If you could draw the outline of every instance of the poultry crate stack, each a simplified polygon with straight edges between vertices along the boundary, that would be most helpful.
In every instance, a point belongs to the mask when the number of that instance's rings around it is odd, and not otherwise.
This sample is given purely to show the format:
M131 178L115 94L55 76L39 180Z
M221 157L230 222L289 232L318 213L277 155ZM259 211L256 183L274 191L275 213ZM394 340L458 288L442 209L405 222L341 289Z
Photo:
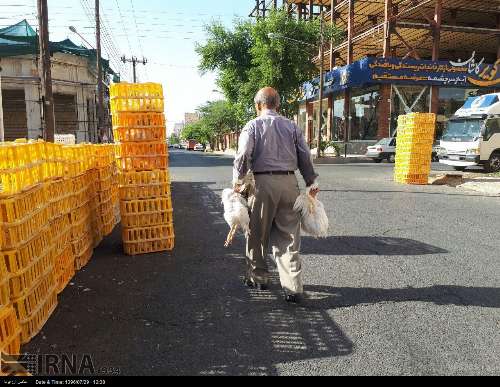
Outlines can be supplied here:
M8 369L3 365L4 355L12 356L16 356L20 354L21 338L21 330L14 308L11 306L0 306L0 356L2 356L2 362L0 370L0 376L12 376ZM0 261L0 270L6 270L1 268L2 264Z
M157 84L125 84L121 83L111 86L111 105L113 117L114 138L118 141L116 149L120 178L119 190L121 219L123 230L124 251L128 255L134 255L173 250L174 243L173 215L168 167L168 149L166 141L166 129L164 113L164 103L162 86Z
M54 155L55 149L42 142L18 141L14 143L0 143L0 263L5 267L0 276L0 306L2 310L12 304L20 327L21 342L26 343L40 331L56 307L58 283L56 281L54 262L55 256L51 225L52 215L58 205L49 200L49 188L53 179L60 177L64 174L64 163Z
M436 114L422 113L411 113L411 114L400 116L398 122L398 129L396 155L395 177L395 181L402 184L427 185L431 169L432 155L432 149L435 138L436 118Z
M95 173L93 170L95 165L94 150L92 146L84 145L76 145L72 146L63 146L64 159L70 164L74 164L69 173L68 177L71 183L71 190L73 197L73 204L69 216L69 220L71 227L71 244L73 253L75 257L75 270L80 270L88 264L92 256L95 243L95 236L92 222L94 214L93 209L97 206L92 203L95 199L95 182L93 177Z
M116 221L117 191L117 169L115 161L115 149L113 144L108 144L104 145L99 145L95 146L95 166L97 174L97 178L95 186L96 192L97 207L96 208L98 223L102 230L102 235L107 236L112 233L117 223Z

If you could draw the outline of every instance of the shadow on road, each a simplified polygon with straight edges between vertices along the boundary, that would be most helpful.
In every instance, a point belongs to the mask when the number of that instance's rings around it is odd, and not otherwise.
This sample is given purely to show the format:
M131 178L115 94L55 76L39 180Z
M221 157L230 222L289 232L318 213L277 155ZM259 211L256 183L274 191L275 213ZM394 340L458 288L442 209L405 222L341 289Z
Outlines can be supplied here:
M432 287L424 288L383 289L371 288L336 288L324 286L307 286L305 291L315 295L306 301L308 307L315 309L347 308L359 305L368 305L382 303L415 302L427 302L442 305L471 306L493 308L500 308L500 288L491 288L469 287L437 285Z
M259 292L243 286L244 260L244 242L241 236L229 250L223 247L228 228L223 219L223 210L220 197L205 183L173 183L173 194L177 203L176 216L177 248L175 254L179 260L179 271L164 281L170 282L168 300L165 304L165 315L169 316L165 333L169 338L169 349L165 355L163 371L170 374L237 375L274 375L278 373L277 364L308 359L349 355L353 350L353 345L326 310L309 310L305 308L288 306L283 301L276 273L274 276L272 291Z
M316 239L309 237L304 237L302 244L302 254L309 254L328 255L337 256L344 256L348 255L353 256L363 255L390 256L410 256L440 254L448 253L448 251L440 248L417 241L403 238L383 237L337 236L339 237L330 237L323 239Z

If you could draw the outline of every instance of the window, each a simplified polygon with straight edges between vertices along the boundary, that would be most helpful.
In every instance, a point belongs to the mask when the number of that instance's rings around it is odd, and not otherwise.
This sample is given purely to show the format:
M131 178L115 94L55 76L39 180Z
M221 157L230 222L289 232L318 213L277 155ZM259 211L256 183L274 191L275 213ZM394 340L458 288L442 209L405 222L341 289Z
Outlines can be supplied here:
M344 141L344 130L345 126L344 113L344 100L343 96L339 95L334 100L333 106L334 108L333 114L332 133L332 141Z
M391 128L391 134L397 133L398 120L399 116L414 112L428 113L430 110L430 92L431 88L427 86L413 86L393 85L392 90Z
M351 114L352 120L351 125L350 140L373 140L377 139L377 135L379 114L378 108L379 98L379 86L371 89L364 89L358 92L354 91L351 100Z
M495 119L490 119L486 121L485 130L484 136L483 137L485 141L489 141L494 134L496 134L500 133L500 119L498 118L493 118Z

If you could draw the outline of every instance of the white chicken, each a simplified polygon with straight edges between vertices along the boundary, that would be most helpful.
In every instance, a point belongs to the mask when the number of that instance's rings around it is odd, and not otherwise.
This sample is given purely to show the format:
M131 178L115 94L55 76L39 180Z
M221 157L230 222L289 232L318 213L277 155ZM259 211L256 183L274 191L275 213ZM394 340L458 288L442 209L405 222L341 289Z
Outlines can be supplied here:
M222 194L222 202L224 206L224 218L230 227L230 231L226 240L225 246L226 248L231 245L238 230L240 228L244 231L246 235L249 235L250 231L249 225L250 221L248 205L247 201L241 194L237 193L232 189L225 189Z

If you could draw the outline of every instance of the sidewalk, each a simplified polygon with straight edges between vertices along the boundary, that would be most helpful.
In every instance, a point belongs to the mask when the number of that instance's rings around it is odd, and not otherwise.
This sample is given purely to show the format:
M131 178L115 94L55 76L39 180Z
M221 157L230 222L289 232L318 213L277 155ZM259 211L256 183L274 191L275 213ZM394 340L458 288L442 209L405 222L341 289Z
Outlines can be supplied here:
M362 155L347 155L347 157L342 156L338 157L328 155L323 157L319 160L314 160L314 163L320 165L332 165L341 164L362 163L373 163L373 160ZM218 155L232 156L233 158L236 154L236 151L232 149L229 149L225 151L216 151L210 152L211 154Z

